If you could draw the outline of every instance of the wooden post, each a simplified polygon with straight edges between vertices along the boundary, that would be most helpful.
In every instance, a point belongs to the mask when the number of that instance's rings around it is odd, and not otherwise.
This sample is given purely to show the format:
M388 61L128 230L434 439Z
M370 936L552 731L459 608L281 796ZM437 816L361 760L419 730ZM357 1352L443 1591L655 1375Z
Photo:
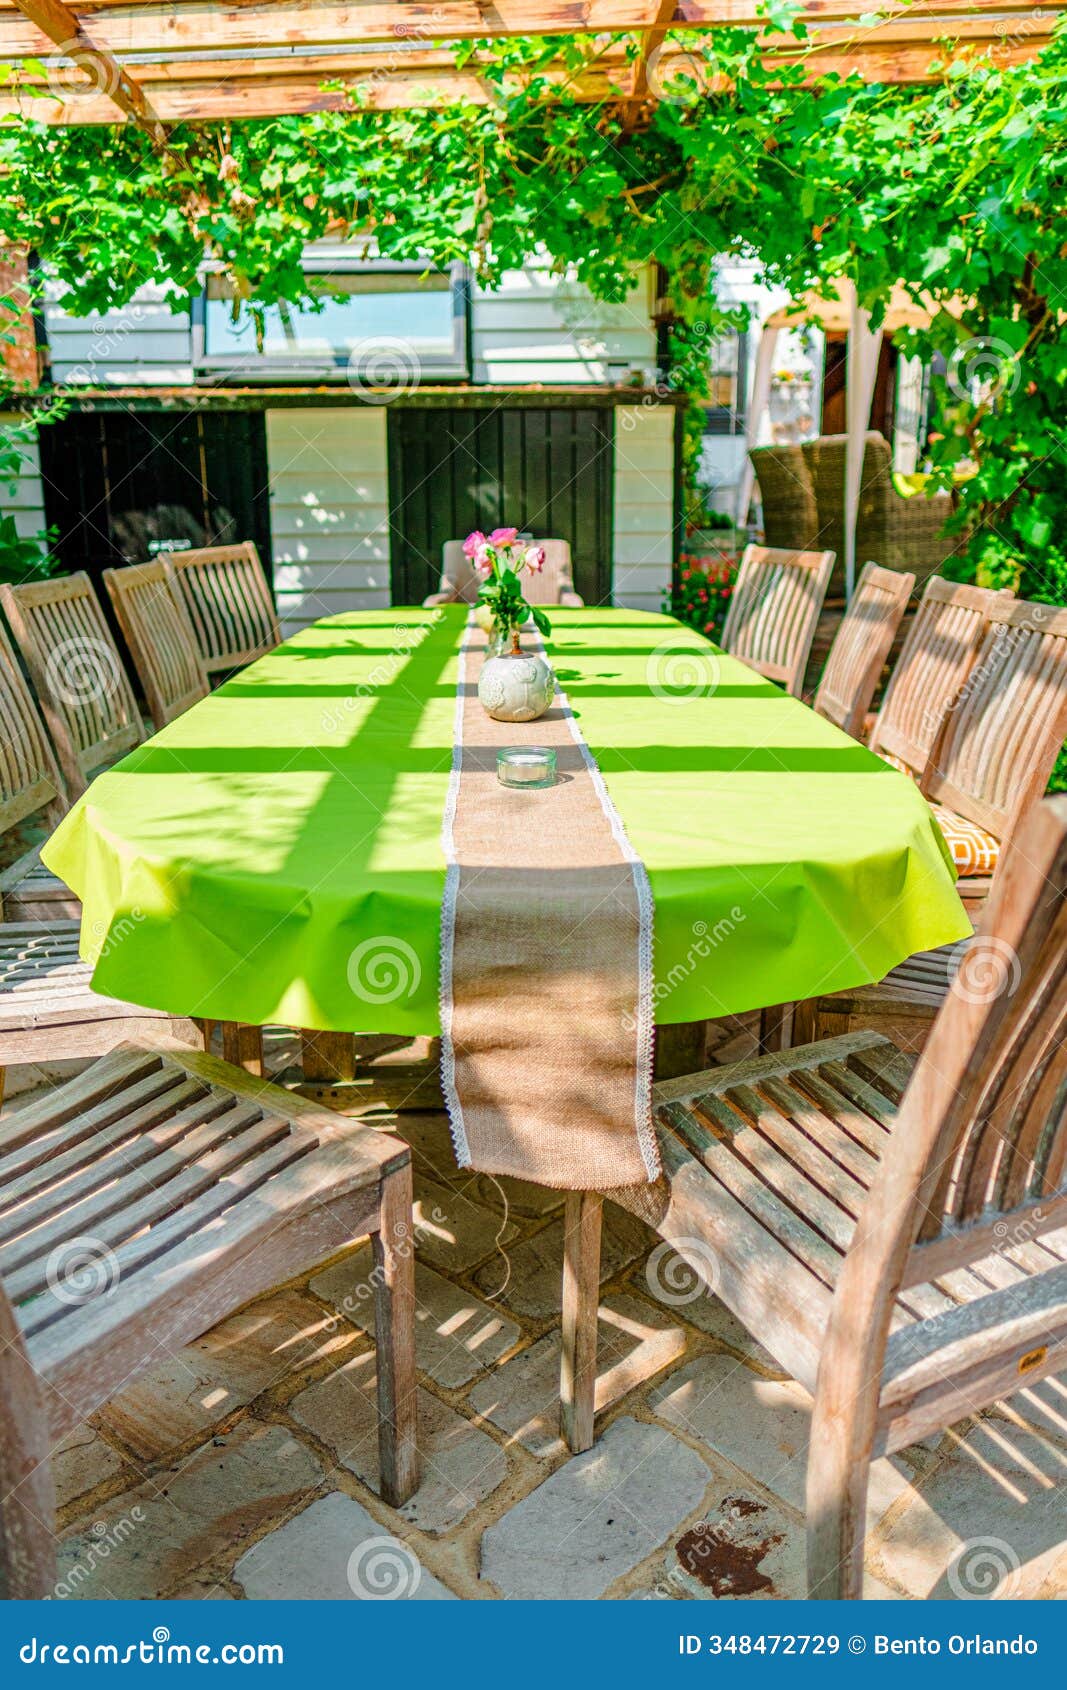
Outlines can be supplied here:
M391 1507L399 1507L411 1497L419 1482L417 1439L417 1394L414 1346L415 1295L414 1284L414 1237L411 1222L412 1184L411 1161L382 1175L379 1230L373 1234L380 1475L380 1495Z
M13 301L12 307L4 311L0 323L0 364L9 378L20 387L35 389L40 385L40 360L32 311L28 274L28 248L20 244L0 249L0 295Z
M594 1440L594 1424L602 1210L603 1197L594 1192L568 1192L565 1211L562 1301L561 1434L573 1454L590 1448Z

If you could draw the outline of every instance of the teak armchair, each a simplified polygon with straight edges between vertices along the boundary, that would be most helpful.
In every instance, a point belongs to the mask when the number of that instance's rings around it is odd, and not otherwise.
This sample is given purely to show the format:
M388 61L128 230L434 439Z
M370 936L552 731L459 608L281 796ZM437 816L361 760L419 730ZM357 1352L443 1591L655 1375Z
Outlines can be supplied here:
M126 1044L0 1127L0 1597L39 1598L51 1594L55 1584L54 1499L48 1456L58 1441L142 1373L265 1291L309 1269L369 1232L373 1237L381 1487L384 1500L399 1508L418 1484L410 1150L396 1138L307 1103L204 1054L175 1045Z
M145 729L122 662L87 573L14 587L0 584L0 601L27 665L54 745L70 798L81 797L94 773L145 740Z
M789 551L749 545L743 553L720 641L722 648L797 697L801 694L806 666L834 564L833 551Z
M159 730L208 693L209 685L184 604L177 597L165 565L160 560L103 571L103 579L142 684L154 727Z
M853 737L861 739L867 714L915 584L914 574L884 569L870 562L864 568L850 604L834 638L813 703L814 709Z
M859 1597L869 1464L1062 1369L1067 1350L1067 795L1036 805L1004 860L984 923L916 1065L876 1032L857 1032L655 1086L654 1113L665 1173L656 1186L620 1188L607 1195L643 1216L814 1399L807 1486L809 1594L821 1598ZM567 1199L564 1278L563 1427L573 1450L592 1444L601 1196L577 1193Z
M0 833L5 833L40 811L53 827L67 809L65 789L46 730L6 635L0 629ZM79 902L64 884L41 865L38 846L20 856L0 873L0 919L23 921L77 916L81 912Z
M983 638L922 774L921 786L952 849L958 875L957 888L972 920L981 913L1004 849L1044 790L1067 731L1067 609L1007 598L988 606ZM909 958L881 982L796 1007L793 1042L860 1025L913 1023L906 1031L921 1043L970 942Z
M238 545L201 548L159 555L188 614L204 670L212 680L262 657L280 643L281 633L272 594L256 546L250 541Z

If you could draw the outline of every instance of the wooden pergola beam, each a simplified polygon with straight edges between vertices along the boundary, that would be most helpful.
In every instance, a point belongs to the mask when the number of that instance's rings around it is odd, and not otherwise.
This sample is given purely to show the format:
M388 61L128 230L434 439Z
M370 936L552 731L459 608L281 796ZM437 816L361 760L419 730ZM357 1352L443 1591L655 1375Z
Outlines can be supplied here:
M352 102L383 110L466 101L485 104L499 97L477 53L459 71L453 57L456 40L521 35L600 35L586 68L573 75L561 61L546 74L585 101L612 100L631 123L673 78L691 79L705 92L725 87L724 77L673 41L671 31L730 25L752 29L768 67L801 64L807 81L832 72L885 82L922 83L937 79L947 58L991 51L998 67L1024 62L1042 48L1067 0L837 0L807 0L802 10L811 31L807 42L768 26L756 0L429 0L250 0L243 5L231 0L0 0L0 62L16 70L0 87L0 116L15 113L51 123L109 123L121 111L165 145L165 123L346 109ZM523 71L516 67L506 86L522 87ZM30 61L45 59L46 75Z
M165 67L176 79L151 83L152 108L164 124L219 118L238 120L293 114L360 109L383 111L436 106L456 101L485 106L497 100L495 85L473 71L414 69L386 73L363 70L337 78L342 86L323 88L323 76L299 71L299 61L290 61L290 68L267 78L256 74L222 80L218 61L192 67L204 73L204 80L181 80L176 66ZM808 83L829 72L844 76L858 70L872 80L921 84L938 80L940 73L931 70L931 47L887 45L874 49L824 51L810 59L782 57L780 63L802 62ZM9 85L0 91L0 117L18 114L51 124L113 125L116 111L109 97L71 86L68 92L52 81L49 98L22 99ZM564 70L548 74L548 81L566 81L569 91L587 102L613 100L628 104L630 97L621 66L593 67L575 82ZM997 58L998 66L1022 63L1032 56L1032 47L1013 46ZM669 59L661 66L666 77L673 73Z
M78 5L56 0L97 53L180 53L267 48L330 47L387 44L405 54L442 41L523 35L650 32L664 11L670 14L664 27L706 29L721 25L767 30L755 0L680 0L663 7L646 0L500 0L490 8L467 0L441 0L435 5L409 4L404 0L355 6L332 0L250 0L246 6L224 0L94 0L81 19ZM804 13L812 29L877 12L887 25L907 26L916 41L952 32L968 19L986 22L988 34L1007 38L1042 32L1064 8L1063 0L996 0L986 8L967 0L817 0L808 0ZM47 54L57 40L34 21L34 14L47 0L0 0L0 62Z
M166 131L141 89L109 50L100 48L86 35L79 19L62 0L15 0L16 6L62 54L83 70L92 82L119 110L146 129L156 143L163 143Z

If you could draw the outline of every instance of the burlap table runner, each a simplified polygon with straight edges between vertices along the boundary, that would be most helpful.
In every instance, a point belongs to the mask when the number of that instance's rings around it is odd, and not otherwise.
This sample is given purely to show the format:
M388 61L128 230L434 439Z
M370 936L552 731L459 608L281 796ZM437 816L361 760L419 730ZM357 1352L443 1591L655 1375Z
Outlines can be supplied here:
M660 1168L650 1111L652 1059L652 900L645 868L632 850L596 765L563 694L548 713L530 724L500 723L489 717L478 702L477 683L487 641L471 620L461 649L452 775L442 834L448 867L442 919L441 1000L443 1086L459 1165L495 1174L517 1175L557 1189L596 1189L654 1180ZM557 751L558 782L551 788L530 792L501 786L496 775L497 750L512 745L549 745Z

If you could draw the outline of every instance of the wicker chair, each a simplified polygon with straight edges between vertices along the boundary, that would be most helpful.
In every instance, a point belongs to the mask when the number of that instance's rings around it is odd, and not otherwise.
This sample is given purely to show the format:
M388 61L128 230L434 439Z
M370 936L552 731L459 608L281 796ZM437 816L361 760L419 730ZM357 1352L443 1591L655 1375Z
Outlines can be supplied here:
M905 498L898 494L892 481L892 460L890 446L881 434L872 430L866 436L856 540L856 558L890 568L913 572L920 586L958 549L961 541L942 532L953 507L949 493ZM833 434L805 443L800 449L809 469L818 511L819 546L834 550L841 561L845 557L844 489L847 436ZM831 584L831 594L844 591L843 561Z
M751 450L749 454L760 492L765 542L772 549L819 550L830 543L819 539L819 515L811 473L800 445L774 445Z

